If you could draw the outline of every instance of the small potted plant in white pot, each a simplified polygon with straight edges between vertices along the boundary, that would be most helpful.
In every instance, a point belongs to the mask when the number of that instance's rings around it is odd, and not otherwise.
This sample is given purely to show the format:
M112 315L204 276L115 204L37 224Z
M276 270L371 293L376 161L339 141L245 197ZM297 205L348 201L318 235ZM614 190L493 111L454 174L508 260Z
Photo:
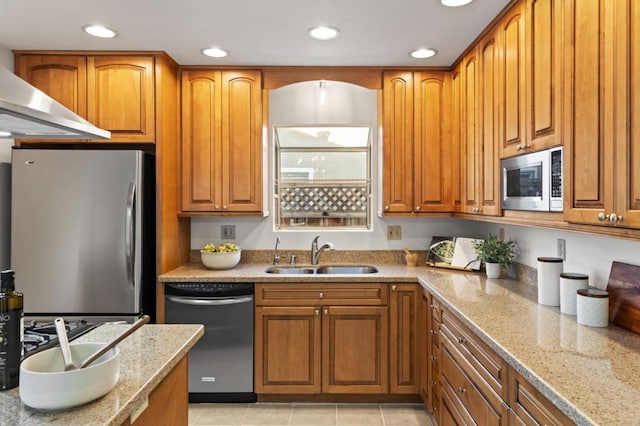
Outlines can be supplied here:
M511 263L515 255L515 242L511 240L506 241L500 240L497 236L489 234L488 238L484 240L476 240L474 246L477 256L477 260L484 262L486 269L486 274L488 278L500 278L501 266L506 266Z

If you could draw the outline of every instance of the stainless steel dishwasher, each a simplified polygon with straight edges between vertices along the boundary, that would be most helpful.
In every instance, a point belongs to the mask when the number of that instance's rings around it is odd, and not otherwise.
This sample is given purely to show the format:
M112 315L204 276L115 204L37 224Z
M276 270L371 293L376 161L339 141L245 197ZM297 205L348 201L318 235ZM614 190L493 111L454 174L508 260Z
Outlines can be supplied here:
M256 400L253 384L254 343L253 332L254 304L254 284L240 283L179 283L166 283L165 288L165 323L204 324L204 335L189 352L189 378L188 382L190 402L252 402Z

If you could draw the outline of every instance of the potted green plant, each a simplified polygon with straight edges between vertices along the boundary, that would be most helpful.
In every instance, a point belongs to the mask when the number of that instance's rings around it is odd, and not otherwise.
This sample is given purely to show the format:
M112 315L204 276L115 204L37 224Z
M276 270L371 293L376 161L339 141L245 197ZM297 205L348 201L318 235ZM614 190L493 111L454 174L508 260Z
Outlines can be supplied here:
M511 240L505 241L498 238L497 236L489 234L488 238L484 240L476 240L473 245L477 255L477 260L484 262L486 266L486 273L488 278L499 278L501 270L501 266L510 264L515 255L515 242Z

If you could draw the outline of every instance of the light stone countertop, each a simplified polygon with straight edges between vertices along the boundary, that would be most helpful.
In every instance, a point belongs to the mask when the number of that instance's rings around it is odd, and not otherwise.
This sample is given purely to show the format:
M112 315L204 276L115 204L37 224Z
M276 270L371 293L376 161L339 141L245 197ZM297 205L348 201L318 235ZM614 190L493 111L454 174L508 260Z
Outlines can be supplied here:
M0 424L16 426L49 425L119 425L140 407L148 396L187 353L203 334L203 325L154 325L146 324L118 345L121 351L119 380L114 389L101 398L78 407L66 410L52 411L36 410L21 404L18 388L0 392ZM71 342L109 342L125 330L129 325L103 325Z
M464 323L576 423L582 425L640 425L640 336L613 325L605 328L593 328L577 324L576 317L561 314L558 307L549 307L537 304L537 287L506 279L486 279L484 274L427 267L408 267L401 265L378 264L379 273L363 275L284 275L264 273L267 264L241 264L232 269L221 271L206 270L201 264L184 265L159 277L162 282L270 282L287 283L322 282L418 282L428 290Z

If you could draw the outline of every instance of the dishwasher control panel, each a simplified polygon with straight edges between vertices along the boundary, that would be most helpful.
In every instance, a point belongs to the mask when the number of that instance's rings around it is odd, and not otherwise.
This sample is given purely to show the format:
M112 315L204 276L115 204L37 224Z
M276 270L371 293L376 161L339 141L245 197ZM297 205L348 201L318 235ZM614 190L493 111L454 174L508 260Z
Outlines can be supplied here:
M177 282L175 283L169 283L165 284L165 294L177 296L198 297L236 296L249 295L254 294L254 283L223 283L201 282Z

